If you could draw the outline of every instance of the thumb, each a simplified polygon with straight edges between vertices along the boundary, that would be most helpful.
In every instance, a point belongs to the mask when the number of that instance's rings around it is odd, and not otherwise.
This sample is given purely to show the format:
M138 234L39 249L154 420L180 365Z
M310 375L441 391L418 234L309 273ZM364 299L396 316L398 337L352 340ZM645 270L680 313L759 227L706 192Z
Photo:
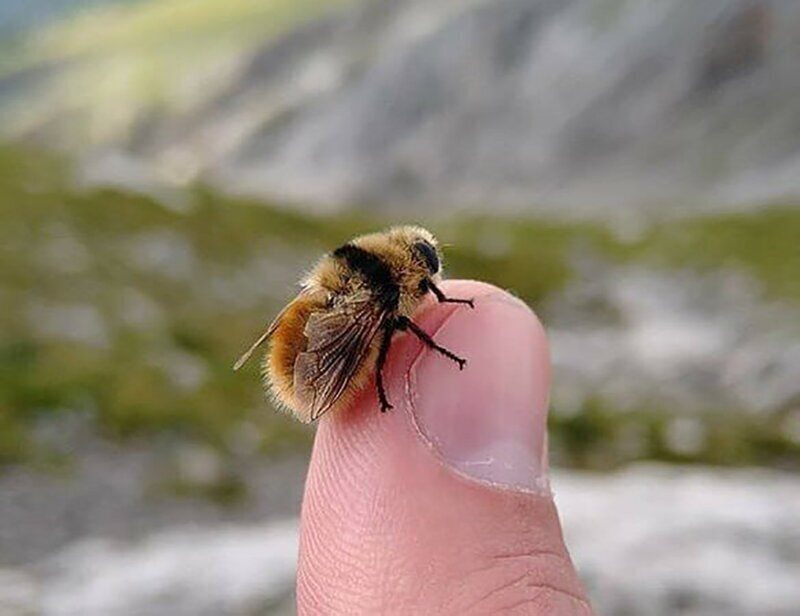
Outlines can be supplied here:
M549 362L545 333L533 313L514 297L486 284L454 280L442 286L447 296L475 299L475 309L451 305L431 305L414 320L440 344L469 361L464 370L407 333L394 339L385 371L387 394L395 410L380 414L374 388L367 388L348 410L322 418L318 429L302 509L298 596L299 614L497 614L588 615L592 613L563 542L558 516L547 485L546 416L549 382Z

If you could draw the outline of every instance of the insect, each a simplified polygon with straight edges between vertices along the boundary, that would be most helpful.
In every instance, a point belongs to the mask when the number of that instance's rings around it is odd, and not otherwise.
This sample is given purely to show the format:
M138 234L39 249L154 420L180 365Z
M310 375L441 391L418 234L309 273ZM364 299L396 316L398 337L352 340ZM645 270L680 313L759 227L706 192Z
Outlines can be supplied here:
M429 292L440 302L474 306L473 300L449 298L436 286L441 278L441 260L437 242L431 233L421 227L403 226L356 238L325 255L302 281L299 295L283 309L265 331L234 365L237 371L263 343L270 342L264 361L264 371L269 390L278 403L289 408L302 422L311 422L333 408L344 406L369 380L374 370L380 411L392 409L383 383L383 369L393 335L398 331L407 331L415 335L426 345L464 368L467 361L438 344L410 318Z

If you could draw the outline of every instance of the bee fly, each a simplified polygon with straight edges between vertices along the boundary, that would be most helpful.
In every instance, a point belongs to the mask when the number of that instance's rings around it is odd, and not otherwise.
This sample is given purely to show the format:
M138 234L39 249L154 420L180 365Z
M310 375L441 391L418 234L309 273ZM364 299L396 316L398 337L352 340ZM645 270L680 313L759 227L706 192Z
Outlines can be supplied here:
M441 278L441 261L437 243L432 234L420 227L404 226L356 238L323 257L303 280L299 295L284 308L266 330L235 364L234 369L238 370L261 344L269 340L269 348L264 361L264 370L269 389L278 403L289 408L303 422L312 422L332 408L346 406L356 392L362 389L375 371L377 394L382 412L393 408L386 396L382 373L393 334L398 331L409 331L429 347L455 362L463 369L467 361L438 344L412 320L411 316L429 292L440 302L473 305L473 300L449 298L436 286Z

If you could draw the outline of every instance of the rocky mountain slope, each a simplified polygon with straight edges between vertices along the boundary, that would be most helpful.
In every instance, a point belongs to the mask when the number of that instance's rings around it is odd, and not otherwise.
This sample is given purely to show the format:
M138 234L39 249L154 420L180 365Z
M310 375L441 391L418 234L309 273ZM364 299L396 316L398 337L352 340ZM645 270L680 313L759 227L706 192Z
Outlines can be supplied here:
M783 0L492 0L383 0L342 7L328 0L254 2L239 0L220 13L208 2L167 1L127 7L56 27L29 41L0 75L0 132L8 138L61 146L83 155L87 180L121 182L138 188L203 179L228 190L323 208L365 204L385 207L414 204L536 211L557 215L597 215L696 211L703 206L739 207L800 196L800 74L795 63L800 49L800 4Z

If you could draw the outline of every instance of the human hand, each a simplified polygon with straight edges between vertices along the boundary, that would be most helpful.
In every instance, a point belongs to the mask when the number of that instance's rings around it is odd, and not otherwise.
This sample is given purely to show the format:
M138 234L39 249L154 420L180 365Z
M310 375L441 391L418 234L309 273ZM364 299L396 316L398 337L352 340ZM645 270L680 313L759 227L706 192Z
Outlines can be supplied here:
M469 361L463 371L409 335L395 337L385 370L388 396L395 410L379 414L374 389L368 387L348 410L321 418L316 436L303 502L297 593L299 614L407 614L440 615L525 614L556 616L590 616L592 612L564 544L557 512L547 484L546 421L550 373L546 335L533 313L517 299L488 284L449 280L442 287L450 297L475 297L475 309L449 305L429 305L414 319L441 344Z

